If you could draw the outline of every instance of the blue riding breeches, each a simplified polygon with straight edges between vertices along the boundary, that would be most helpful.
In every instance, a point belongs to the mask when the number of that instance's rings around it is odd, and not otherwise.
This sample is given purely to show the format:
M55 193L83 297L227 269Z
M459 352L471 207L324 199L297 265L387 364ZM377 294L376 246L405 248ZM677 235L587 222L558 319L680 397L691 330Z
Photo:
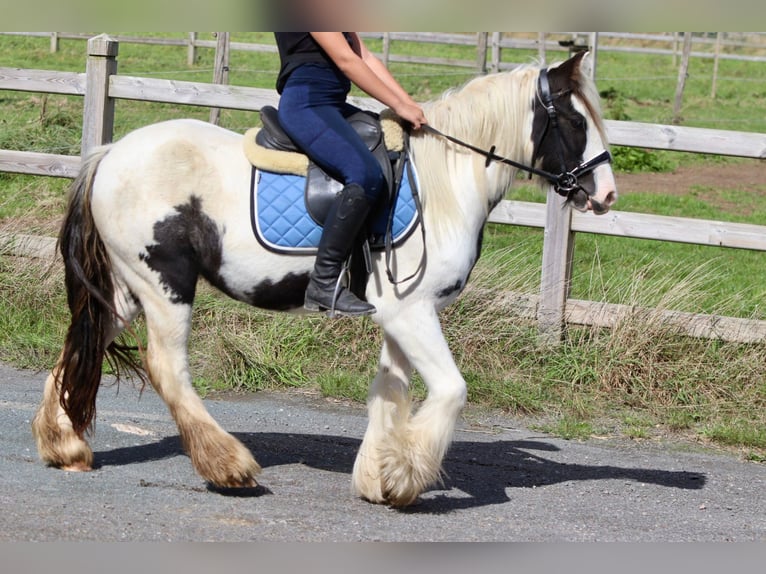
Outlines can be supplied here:
M311 159L328 174L345 185L354 184L360 185L371 202L375 202L385 187L385 179L380 165L359 136L348 123L347 117L361 110L345 101L351 86L350 82L339 70L319 64L302 64L291 73L282 92L278 109L279 120L284 130Z

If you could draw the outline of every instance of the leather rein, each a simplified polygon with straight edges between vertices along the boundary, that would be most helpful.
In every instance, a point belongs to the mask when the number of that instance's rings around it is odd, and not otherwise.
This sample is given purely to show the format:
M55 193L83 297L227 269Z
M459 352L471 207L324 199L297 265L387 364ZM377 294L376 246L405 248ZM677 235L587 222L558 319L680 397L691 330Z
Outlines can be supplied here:
M551 93L547 69L540 70L538 81L538 95L547 115L547 122L540 141L544 138L546 132L551 126L555 133L557 153L561 171L557 174L523 164L502 156L495 154L496 145L492 145L489 150L485 150L442 132L428 124L423 124L420 129L468 149L486 158L485 167L489 167L492 161L508 165L545 179L552 185L557 193L569 201L576 192L581 190L588 194L579 183L579 178L591 172L602 163L611 163L612 159L611 154L606 150L568 171L566 167L563 152L562 136L557 113L553 102L557 98L570 93L570 90ZM394 277L390 264L392 251L391 224L391 215L386 234L385 254L387 277L392 284L397 285L412 278L419 273L423 266L423 257L414 272L406 277L398 280ZM413 194L419 216L424 249L425 249L425 227L416 186L413 186ZM397 170L395 190L398 189L401 178L401 167ZM414 179L410 172L410 180L414 183ZM408 162L408 169L412 169Z
M489 150L484 150L452 136L444 133L427 124L423 124L420 129L437 136L442 137L456 144L466 148L486 158L485 167L489 167L492 161L505 164L527 172L531 175L536 175L548 181L559 195L570 199L573 194L579 190L585 191L579 183L579 178L591 172L602 163L611 163L612 159L611 154L606 150L586 161L582 162L570 171L566 170L562 146L562 137L557 112L553 103L556 98L565 95L570 91L551 93L547 69L540 70L538 81L538 92L540 100L547 114L548 121L543 135L551 126L556 134L556 144L561 172L557 174L523 164L502 156L495 154L496 145L492 145Z

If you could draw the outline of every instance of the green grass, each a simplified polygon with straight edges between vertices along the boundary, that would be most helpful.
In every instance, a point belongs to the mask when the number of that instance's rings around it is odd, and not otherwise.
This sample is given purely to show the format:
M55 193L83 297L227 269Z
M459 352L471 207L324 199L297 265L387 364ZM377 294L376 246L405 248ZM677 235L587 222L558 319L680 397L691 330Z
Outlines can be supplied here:
M763 461L766 456L766 345L741 345L681 337L652 317L623 322L610 331L572 326L559 349L540 348L534 325L503 297L508 291L532 295L538 292L543 230L491 224L486 227L483 254L461 299L443 313L444 331L468 385L469 402L538 421L537 428L575 440L610 433L645 441L666 433L739 449L748 460ZM271 314L237 304L201 284L195 311L190 353L195 385L202 394L225 390L245 391L302 389L363 402L376 367L381 342L380 333L370 320L340 321ZM577 234L571 297L648 307L766 319L763 253L583 234ZM68 321L60 267L0 253L0 360L25 368L49 368L58 355ZM759 64L722 61L717 99L709 99L711 62L693 61L684 102L683 125L766 132L766 117L752 112L766 107L766 86ZM608 117L662 123L670 122L677 73L670 57L601 53L599 59L598 81ZM0 91L0 148L79 154L81 98ZM700 186L686 194L631 193L621 196L619 210L760 224L766 223L766 193ZM64 206L67 180L0 174L0 230L54 235ZM119 69L121 74L199 81L211 80L213 50L200 50L198 62L187 67L185 49L120 44ZM63 40L58 54L48 53L48 40L0 36L0 66L84 72L85 42ZM394 73L419 100L429 99L471 77L472 70L392 63ZM678 167L738 161L688 154L616 148L617 177L631 171L670 171ZM208 117L209 110L186 106L122 101L117 104L116 138L139 126L173 117ZM239 52L232 54L230 83L272 88L277 68L275 55ZM473 49L396 43L395 49L432 56L473 59ZM257 122L254 113L223 111L222 125L241 132ZM509 192L508 199L543 202L544 196L538 188L522 186ZM270 34L233 34L232 41L272 42ZM506 51L505 61L531 61L532 52ZM426 396L422 381L416 373L411 388L416 401ZM135 330L144 337L140 321Z

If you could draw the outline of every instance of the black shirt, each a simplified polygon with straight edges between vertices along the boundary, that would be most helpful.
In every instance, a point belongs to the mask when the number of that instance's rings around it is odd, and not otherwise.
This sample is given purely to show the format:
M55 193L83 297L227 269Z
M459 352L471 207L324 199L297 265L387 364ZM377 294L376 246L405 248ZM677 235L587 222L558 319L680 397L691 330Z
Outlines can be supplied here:
M324 64L331 67L337 67L331 59L311 35L307 32L275 32L274 34L279 52L281 65L276 85L277 92L281 94L287 79L294 69L305 63L315 63ZM351 40L349 33L343 33L350 44Z

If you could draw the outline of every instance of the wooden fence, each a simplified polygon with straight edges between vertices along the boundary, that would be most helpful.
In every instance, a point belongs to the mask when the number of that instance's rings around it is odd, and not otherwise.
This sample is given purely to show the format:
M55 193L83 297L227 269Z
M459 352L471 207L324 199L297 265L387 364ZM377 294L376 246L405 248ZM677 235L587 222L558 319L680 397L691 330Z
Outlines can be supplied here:
M569 299L568 292L575 233L587 233L766 251L766 226L692 219L613 211L603 217L575 212L562 205L562 199L550 189L546 205L515 201L502 201L490 215L490 222L541 228L545 229L540 295L521 309L537 319L543 339L550 341L559 340L566 323L610 327L624 317L641 311L628 306ZM118 41L103 35L89 40L86 74L0 68L0 89L84 96L82 155L94 146L111 141L115 101L126 99L254 111L279 101L273 90L115 75ZM616 145L735 156L762 159L766 158L766 134L750 133L617 121L606 121L609 140ZM667 311L663 318L689 335L750 343L766 341L766 321ZM0 150L0 171L37 175L74 178L80 165L80 157L18 151ZM50 256L53 241L34 237L14 236L0 239L0 252ZM381 109L375 100L358 98L353 103L371 109Z
M530 34L509 32L444 33L400 32L364 32L363 37L381 40L383 45L382 55L385 62L404 62L442 65L495 70L503 69L513 64L502 63L501 52L505 49L518 49L538 52L544 61L546 52L567 52L571 47L586 46L596 50L681 56L682 35L678 33L563 32ZM757 32L743 33L717 32L708 34L695 34L692 39L692 57L756 61L766 62L766 34ZM160 37L113 35L112 39L121 43L186 47L188 64L195 62L199 49L217 49L218 39L201 39L198 32L189 32L180 37ZM471 60L443 58L409 57L396 54L393 48L398 42L406 42L476 47L476 57ZM58 51L61 40L89 40L93 34L65 32L0 32L0 35L7 35L48 38L51 53ZM232 41L229 46L232 51L276 52L275 45Z
M679 65L672 123L679 123L682 101L691 58L712 58L714 62L711 80L711 97L716 98L718 79L719 61L723 59L766 62L766 33L753 32L679 33L656 33L652 34L601 32L549 32L529 33L507 32L445 33L439 32L364 32L363 37L380 41L382 47L379 55L386 66L393 62L400 63L449 66L474 70L477 74L513 69L519 62L510 61L503 54L509 50L531 51L541 63L546 63L550 51L556 53L589 49L592 55L592 75L597 77L599 51L613 51L673 56L674 66ZM200 49L215 49L213 83L227 83L231 51L267 52L276 53L276 46L272 43L263 44L231 41L229 32L213 32L213 40L200 39L198 32L188 32L183 37L129 36L113 36L113 40L123 43L186 47L188 66L194 64ZM396 54L396 47L403 43L433 44L471 48L475 55L472 59L451 58ZM58 51L60 40L83 40L92 37L85 33L45 32L0 32L0 35L10 35L49 38L51 52ZM210 114L210 121L217 124L220 109L214 107ZM516 52L517 60L528 61L529 56L520 58Z

